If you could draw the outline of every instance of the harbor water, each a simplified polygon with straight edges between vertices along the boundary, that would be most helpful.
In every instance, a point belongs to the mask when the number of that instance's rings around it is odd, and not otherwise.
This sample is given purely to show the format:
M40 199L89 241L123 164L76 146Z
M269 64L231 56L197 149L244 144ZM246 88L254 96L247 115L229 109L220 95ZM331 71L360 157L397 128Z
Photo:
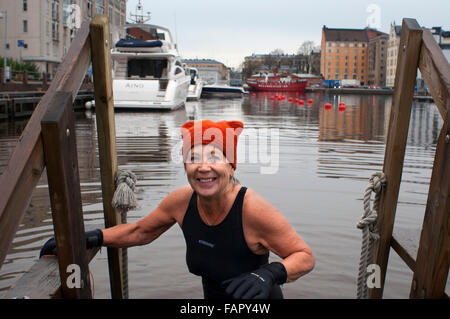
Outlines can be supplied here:
M128 222L134 222L150 213L169 192L187 183L181 159L180 126L188 120L206 119L217 120L241 120L250 134L241 136L236 176L242 184L260 193L283 213L294 228L312 249L316 259L316 266L312 272L296 281L283 286L285 298L355 298L358 267L361 249L361 232L356 226L363 212L363 193L372 174L382 170L388 121L392 98L385 95L331 95L316 93L301 95L287 95L285 100L270 99L270 94L259 93L235 99L206 99L186 103L186 107L170 112L116 112L117 151L119 168L134 172L138 179L136 192L140 207L136 210L128 212ZM443 122L434 104L413 102L410 126L394 231L400 242L416 254L425 209L436 143ZM128 277L130 298L203 298L201 279L188 272L185 259L185 242L179 226L175 225L150 245L128 248L129 272ZM43 244L53 233L48 189L45 171L20 224L14 241L0 272L0 296L33 265ZM86 226L103 224L100 176L97 145L95 111L76 112L76 132L84 217ZM413 273L391 249L384 293L384 298L408 298ZM94 298L110 298L107 250L103 248L90 264L91 282L94 287ZM0 172L3 172L27 120L0 123ZM289 101L288 97L304 99L304 105ZM337 108L340 102L345 102L345 110ZM327 103L333 105L329 110L323 106ZM279 260L277 256L271 254L271 260Z

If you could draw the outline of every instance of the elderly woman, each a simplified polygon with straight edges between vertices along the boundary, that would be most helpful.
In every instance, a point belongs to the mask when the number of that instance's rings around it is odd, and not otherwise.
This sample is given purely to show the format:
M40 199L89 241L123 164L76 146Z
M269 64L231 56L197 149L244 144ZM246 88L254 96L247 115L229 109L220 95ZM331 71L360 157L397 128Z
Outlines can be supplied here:
M312 270L314 266L314 258L311 250L279 211L256 192L243 186L235 179L237 138L244 126L240 121L224 121L216 122L205 120L196 122L190 121L182 126L183 150L184 165L189 185L177 189L168 194L150 214L137 222L120 225L106 229L87 232L87 247L99 245L120 248L149 244L176 223L182 228L187 247L186 258L188 268L191 273L202 277L204 297L208 299L234 298L239 299L279 299L283 297L280 285L294 281ZM270 251L281 257L282 261L268 263ZM55 248L45 244L41 255L51 252Z

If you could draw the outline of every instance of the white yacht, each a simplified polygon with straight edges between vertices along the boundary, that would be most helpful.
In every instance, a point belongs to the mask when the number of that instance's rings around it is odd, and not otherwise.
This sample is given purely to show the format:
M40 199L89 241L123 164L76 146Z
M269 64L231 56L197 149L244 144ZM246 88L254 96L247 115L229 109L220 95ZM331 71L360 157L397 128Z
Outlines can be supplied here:
M204 86L204 82L199 76L198 70L195 68L190 67L189 70L190 75L191 79L189 87L187 99L190 100L199 100L201 96L203 87Z
M191 78L189 72L183 66L181 58L169 30L160 26L141 23L124 25L113 31L112 38L114 45L111 51L113 73L113 86L114 108L151 109L172 110L182 106L186 103Z

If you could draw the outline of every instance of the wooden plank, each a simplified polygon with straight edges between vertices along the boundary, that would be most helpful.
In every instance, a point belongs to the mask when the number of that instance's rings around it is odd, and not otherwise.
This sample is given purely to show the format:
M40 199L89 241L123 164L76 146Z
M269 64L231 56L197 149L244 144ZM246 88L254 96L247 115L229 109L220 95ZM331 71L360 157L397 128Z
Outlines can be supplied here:
M447 109L450 105L450 66L443 54L442 50L437 43L429 30L424 30L422 39L423 39L420 56L419 67L426 84L443 119L446 118Z
M121 223L121 216L112 206L112 201L115 190L115 184L114 180L118 166L117 162L115 125L112 82L112 69L109 38L109 24L108 17L104 15L96 15L90 25L90 29L92 52L92 60L94 81L95 103L100 166L102 189L103 204L105 223L105 227L111 227ZM123 299L122 264L122 250L117 248L107 248L110 279L111 295L113 299Z
M414 273L416 263L414 259L406 249L398 242L394 236L392 236L391 241L391 247L396 251L399 256L407 265Z
M378 222L378 228L380 232L380 239L374 244L374 256L373 263L379 265L381 270L381 288L369 288L369 298L382 298L392 235L400 184L401 180L406 144L409 126L411 109L422 37L422 30L415 19L403 19L402 28L395 81L395 87L390 115L389 127L387 136L383 170L387 180L386 186L383 190L380 199L380 204Z
M62 285L62 295L67 299L91 298L89 273L86 252L86 244L81 196L80 182L78 166L78 158L76 142L75 119L72 108L72 92L57 92L54 97L42 121L42 134L47 175L56 243L58 253L59 267ZM80 287L72 287L67 285L68 277L72 274L65 271L69 265L77 265L80 271L81 283Z
M450 264L450 153L450 144L448 130L450 123L450 107L447 107L447 114L438 140L428 196L417 257L416 266L414 273L410 294L410 298L443 298Z
M41 299L62 298L61 289L61 282L59 273L58 258L54 256L38 259L36 262L28 271L11 286L3 297L5 299L29 297L31 299ZM100 247L95 247L87 250L87 255L88 261L91 261L100 249Z
M8 165L0 177L0 221L0 263L0 268L3 263L22 217L31 199L32 192L39 180L45 165L44 160L41 137L41 120L47 110L49 103L57 91L71 91L74 98L90 65L90 47L88 22L84 22L78 32L70 47L68 52L59 68L55 77L46 93L42 98L28 122L10 159Z

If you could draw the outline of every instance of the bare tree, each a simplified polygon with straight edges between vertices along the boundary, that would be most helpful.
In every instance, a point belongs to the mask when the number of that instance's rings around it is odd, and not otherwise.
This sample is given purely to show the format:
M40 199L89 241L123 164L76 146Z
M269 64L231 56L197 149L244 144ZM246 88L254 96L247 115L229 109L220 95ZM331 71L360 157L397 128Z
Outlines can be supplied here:
M311 51L316 48L314 41L308 40L309 41L305 41L302 43L297 51L297 54L302 55L310 55Z

